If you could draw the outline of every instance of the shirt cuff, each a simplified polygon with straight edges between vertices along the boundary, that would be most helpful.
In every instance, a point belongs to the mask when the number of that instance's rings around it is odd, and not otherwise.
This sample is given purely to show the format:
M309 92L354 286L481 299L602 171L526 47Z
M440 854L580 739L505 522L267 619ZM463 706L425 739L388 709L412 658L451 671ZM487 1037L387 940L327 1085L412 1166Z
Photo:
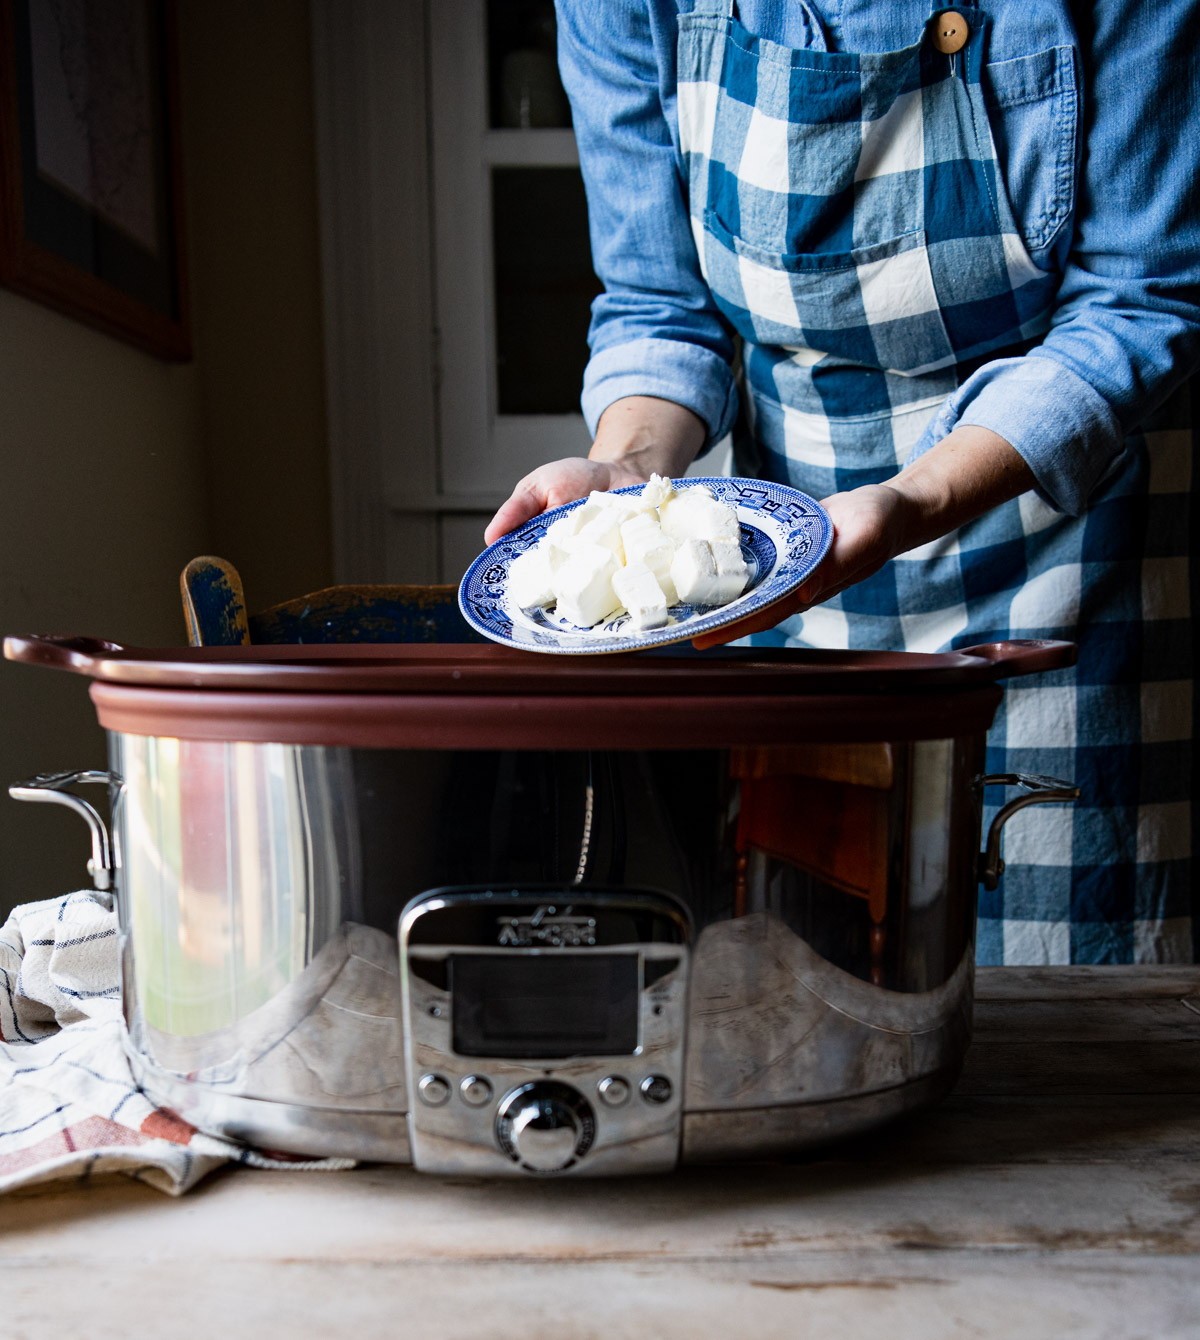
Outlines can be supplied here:
M706 452L732 429L738 406L737 392L730 367L721 356L701 346L677 340L657 338L643 338L607 347L595 353L586 367L581 404L587 425L593 437L603 411L620 398L637 395L655 397L679 403L699 416L707 425L708 435L701 454Z
M1048 355L1033 350L1029 355L990 362L969 377L947 401L926 431L913 456L922 454L960 424L982 426L1000 435L1016 449L1034 473L1040 495L1056 509L1076 517L1086 510L1090 495L1117 464L1125 451L1124 434L1116 414L1099 392L1076 373Z

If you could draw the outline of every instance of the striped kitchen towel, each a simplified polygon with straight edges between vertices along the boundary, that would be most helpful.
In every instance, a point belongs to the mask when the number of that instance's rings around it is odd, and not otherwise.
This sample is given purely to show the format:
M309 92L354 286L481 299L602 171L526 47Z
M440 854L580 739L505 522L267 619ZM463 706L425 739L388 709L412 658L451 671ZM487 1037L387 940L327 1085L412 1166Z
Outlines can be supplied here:
M117 917L105 895L83 891L15 908L0 933L0 1191L56 1178L83 1178L102 1172L124 1172L171 1194L182 1194L213 1169L230 1161L259 1168L331 1170L355 1166L352 1159L294 1162L199 1132L173 1112L154 1106L135 1083L122 1046Z

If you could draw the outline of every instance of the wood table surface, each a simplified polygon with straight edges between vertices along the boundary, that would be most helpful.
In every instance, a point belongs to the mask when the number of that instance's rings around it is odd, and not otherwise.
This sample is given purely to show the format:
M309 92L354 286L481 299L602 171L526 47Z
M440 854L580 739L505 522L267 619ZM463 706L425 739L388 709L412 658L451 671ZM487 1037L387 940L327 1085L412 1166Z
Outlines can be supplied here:
M959 1086L943 1104L904 1123L805 1160L686 1169L670 1176L606 1181L514 1181L428 1177L400 1167L371 1166L335 1175L224 1170L178 1201L120 1176L15 1194L0 1200L0 1328L6 1340L210 1337L435 1337L439 1340L662 1337L871 1337L877 1340L1063 1337L1200 1338L1200 968L989 968L979 971L974 1042Z

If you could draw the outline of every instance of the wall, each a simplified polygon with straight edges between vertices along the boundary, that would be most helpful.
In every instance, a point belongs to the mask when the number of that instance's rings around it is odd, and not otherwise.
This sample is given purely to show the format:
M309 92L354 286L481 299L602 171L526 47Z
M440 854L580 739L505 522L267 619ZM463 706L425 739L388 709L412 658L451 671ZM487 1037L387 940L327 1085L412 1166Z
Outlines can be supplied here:
M180 570L196 553L220 553L240 567L253 608L329 584L331 567L312 121L309 5L289 0L206 0L181 6L181 84L195 358L187 365L169 365L34 303L0 289L0 632L92 633L144 646L184 641L177 583ZM104 766L104 746L82 679L0 662L0 784L40 771ZM87 885L85 825L58 807L17 804L0 791L0 918L11 905Z
M193 232L194 330L201 367L201 418L210 480L209 521L211 550L234 563L243 577L249 607L256 609L331 584L332 573L313 129L311 50L308 5L291 0L207 0L181 6L181 56L186 160Z
M149 646L181 640L177 575L187 559L206 546L206 505L200 454L197 371L194 366L168 364L7 291L0 290L0 633L45 632L96 635ZM0 916L13 904L87 886L88 843L83 822L56 807L19 804L5 795L9 782L39 771L106 766L103 737L94 721L85 680L1 662L0 667Z

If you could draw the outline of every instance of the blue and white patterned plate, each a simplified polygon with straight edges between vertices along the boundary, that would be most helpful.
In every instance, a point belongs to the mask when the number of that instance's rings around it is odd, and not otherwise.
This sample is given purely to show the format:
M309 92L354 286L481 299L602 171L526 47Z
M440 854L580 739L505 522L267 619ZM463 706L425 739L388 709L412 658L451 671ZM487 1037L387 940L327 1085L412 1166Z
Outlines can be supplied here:
M513 605L507 589L508 568L515 557L536 545L552 522L583 503L583 498L544 513L490 546L470 565L459 587L459 608L469 624L489 639L520 649L555 654L611 653L645 649L687 640L748 616L794 590L815 568L830 547L833 530L827 511L810 497L784 484L740 478L710 477L676 480L677 490L706 484L719 500L735 506L740 523L742 552L751 574L746 591L734 601L717 608L679 604L671 608L667 626L637 633L624 612L590 630L577 628L544 609L521 610ZM641 484L615 490L619 494L641 494Z

